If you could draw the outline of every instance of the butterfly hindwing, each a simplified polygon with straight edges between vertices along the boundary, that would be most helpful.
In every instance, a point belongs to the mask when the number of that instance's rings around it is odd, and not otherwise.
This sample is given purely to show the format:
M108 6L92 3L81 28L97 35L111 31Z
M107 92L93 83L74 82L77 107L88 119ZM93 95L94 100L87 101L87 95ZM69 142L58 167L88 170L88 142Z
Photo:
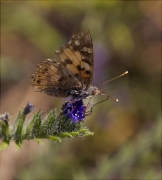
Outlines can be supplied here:
M62 97L66 97L70 95L70 90L73 89L79 88L80 89L82 87L80 82L79 82L77 78L73 77L73 74L72 74L63 66L56 60L55 60L48 59L37 65L37 70L36 72L32 74L32 85L37 89L46 93L50 95Z

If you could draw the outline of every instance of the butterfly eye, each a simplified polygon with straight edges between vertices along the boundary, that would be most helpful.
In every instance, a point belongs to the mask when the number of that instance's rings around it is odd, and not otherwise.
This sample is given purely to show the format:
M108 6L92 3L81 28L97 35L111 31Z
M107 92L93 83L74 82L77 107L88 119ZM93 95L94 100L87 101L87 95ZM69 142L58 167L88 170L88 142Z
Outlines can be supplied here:
M94 87L94 89L92 91L92 95L96 95L102 92L96 87Z
M96 95L97 93L96 89L95 91L94 89L92 92L92 95Z

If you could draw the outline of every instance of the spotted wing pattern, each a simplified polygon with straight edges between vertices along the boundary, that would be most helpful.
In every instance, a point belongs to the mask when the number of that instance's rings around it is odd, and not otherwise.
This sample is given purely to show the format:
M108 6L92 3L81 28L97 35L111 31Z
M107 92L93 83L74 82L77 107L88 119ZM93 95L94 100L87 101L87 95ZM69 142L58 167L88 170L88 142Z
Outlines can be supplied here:
M59 57L60 63L64 66L72 73L73 73L76 78L82 83L83 89L88 89L91 84L93 75L93 47L91 35L89 31L83 31L78 34L75 34L71 37L69 42L62 47L61 46L60 51L56 51L56 55Z
M74 34L71 38L69 42L62 47L61 47L59 51L56 51L56 55L58 56L58 60L54 59L48 59L44 61L37 65L37 70L32 75L32 85L37 89L40 91L43 91L49 95L52 95L58 97L66 97L70 95L72 90L84 90L88 89L91 84L92 80L93 72L93 49L92 40L91 36L89 32L85 31L86 32L81 32L78 34Z

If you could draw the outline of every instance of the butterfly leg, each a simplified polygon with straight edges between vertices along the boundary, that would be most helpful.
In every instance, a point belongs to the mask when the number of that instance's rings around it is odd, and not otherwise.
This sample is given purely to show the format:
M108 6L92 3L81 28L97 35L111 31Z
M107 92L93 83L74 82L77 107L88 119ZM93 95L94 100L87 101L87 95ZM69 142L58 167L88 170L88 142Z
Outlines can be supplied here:
M92 98L91 96L88 102L87 107L88 109L90 106L92 106L91 109L85 113L85 116L88 116L92 114L93 106L92 105L95 104L90 102L90 101Z

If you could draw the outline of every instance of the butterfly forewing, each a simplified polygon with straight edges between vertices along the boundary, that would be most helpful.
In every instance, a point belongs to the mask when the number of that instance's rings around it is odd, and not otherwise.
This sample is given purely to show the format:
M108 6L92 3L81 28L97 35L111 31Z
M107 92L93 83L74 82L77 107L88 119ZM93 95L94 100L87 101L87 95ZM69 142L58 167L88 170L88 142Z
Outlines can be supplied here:
M78 34L75 34L71 37L69 42L62 47L61 46L60 51L56 51L56 55L60 58L61 64L67 68L78 80L82 83L83 89L87 89L91 84L93 75L93 48L92 39L90 33L91 32L82 32Z

